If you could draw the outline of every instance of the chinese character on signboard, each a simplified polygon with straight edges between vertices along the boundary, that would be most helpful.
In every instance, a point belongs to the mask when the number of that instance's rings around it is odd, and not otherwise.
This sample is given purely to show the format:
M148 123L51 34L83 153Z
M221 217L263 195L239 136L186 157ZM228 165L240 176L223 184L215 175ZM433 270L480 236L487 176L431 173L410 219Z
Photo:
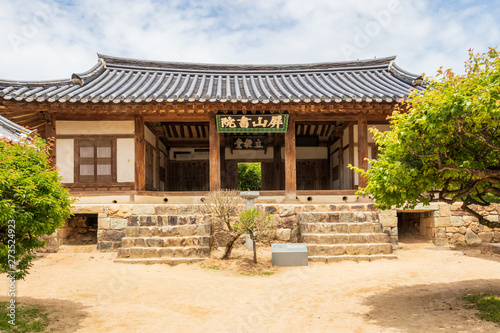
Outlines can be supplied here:
M232 137L231 140L231 151L234 150L238 150L261 149L266 149L266 137L256 136L251 136L247 137Z
M267 115L216 115L217 123L217 131L220 133L284 133L287 131L288 123L288 114L271 114Z

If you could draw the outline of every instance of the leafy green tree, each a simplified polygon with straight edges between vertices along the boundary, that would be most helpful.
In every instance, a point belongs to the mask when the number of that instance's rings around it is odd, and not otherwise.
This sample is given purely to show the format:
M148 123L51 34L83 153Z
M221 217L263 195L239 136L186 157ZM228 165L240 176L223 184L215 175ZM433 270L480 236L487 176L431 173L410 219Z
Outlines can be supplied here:
M238 189L244 191L249 190L253 191L257 191L261 189L261 167L260 163L238 163Z
M256 241L269 242L273 239L276 233L277 226L272 218L271 214L267 214L255 208L244 210L240 215L239 221L235 222L234 229L241 234L249 234L253 243L254 263L257 263Z
M477 218L480 223L492 228L500 226L500 222L489 220L477 212L478 206L487 206L500 200L500 63L499 52L491 47L488 52L483 54L475 54L470 50L465 75L456 75L450 70L439 70L436 80L430 82L424 92L413 91L407 102L402 105L401 112L394 112L391 120L392 130L384 133L374 131L376 141L380 148L379 159L370 161L372 168L366 171L356 169L369 179L366 188L359 190L359 194L371 194L380 209L388 209L394 206L412 209L418 203L428 204L432 201L442 201L447 203L462 202L461 208Z
M22 279L27 275L32 261L36 256L36 250L45 244L38 238L43 235L49 235L56 231L71 214L70 207L73 201L69 197L69 193L61 184L57 170L50 166L48 148L43 139L37 138L12 142L0 137L0 272L8 272L14 279Z

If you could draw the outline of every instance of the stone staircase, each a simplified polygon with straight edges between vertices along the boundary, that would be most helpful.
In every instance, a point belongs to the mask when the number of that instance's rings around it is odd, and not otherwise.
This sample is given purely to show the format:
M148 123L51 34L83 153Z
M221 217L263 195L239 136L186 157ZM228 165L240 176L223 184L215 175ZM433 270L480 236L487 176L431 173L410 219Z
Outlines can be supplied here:
M351 260L358 261L365 260L370 261L376 259L397 259L396 255L392 254L392 244L389 243L389 236L383 232L382 226L379 222L379 216L377 211L349 211L343 210L332 212L308 212L298 213L298 221L301 233L302 241L307 244L309 259L310 261L333 262L344 260Z
M210 235L211 227L204 219L202 215L192 214L187 215L133 215L128 218L128 225L125 229L125 237L122 238L122 247L118 250L116 262L123 263L138 263L149 264L158 263L174 265L181 263L191 263L201 261L209 257L211 241Z

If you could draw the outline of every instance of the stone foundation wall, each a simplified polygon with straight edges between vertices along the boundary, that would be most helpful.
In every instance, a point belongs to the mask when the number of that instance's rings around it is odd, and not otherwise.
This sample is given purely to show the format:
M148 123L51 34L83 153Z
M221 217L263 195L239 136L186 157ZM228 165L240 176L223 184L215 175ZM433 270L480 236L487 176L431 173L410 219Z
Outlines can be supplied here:
M500 242L500 229L493 230L479 224L475 218L460 210L460 204L449 205L442 203L438 203L428 206L418 206L414 211L420 213L420 233L439 246L459 244L479 245L484 242ZM97 249L105 251L115 251L121 247L121 240L125 235L125 228L131 215L177 215L198 214L198 205L186 204L110 204L103 205L82 204L76 204L73 208L73 214L98 214ZM256 204L256 208L272 214L277 226L276 242L299 242L301 238L297 217L298 213L307 212L362 211L378 211L372 204ZM392 243L398 243L398 223L397 210L379 211L379 220L383 227L383 231L388 235ZM494 220L499 218L500 205L492 205L482 210L482 214ZM60 239L60 235L55 234L48 237L52 249L58 246Z
M445 233L446 238L450 244L473 245L478 245L485 243L500 242L500 228L492 229L486 226L479 224L478 219L465 212L460 209L461 204L457 203L450 206L450 225L446 226ZM500 204L493 204L486 207L474 207L473 209L479 212L483 216L493 221L499 221Z

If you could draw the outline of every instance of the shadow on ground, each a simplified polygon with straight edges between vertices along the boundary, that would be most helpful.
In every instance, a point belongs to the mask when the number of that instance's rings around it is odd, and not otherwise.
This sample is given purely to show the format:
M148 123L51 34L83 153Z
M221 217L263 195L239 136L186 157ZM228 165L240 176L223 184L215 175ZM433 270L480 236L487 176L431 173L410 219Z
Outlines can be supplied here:
M370 312L364 315L366 321L387 329L397 329L407 332L500 332L500 327L494 323L481 320L477 317L475 307L461 298L465 295L491 292L500 294L500 279L492 279L488 280L475 280L447 283L428 284L396 287L390 290L367 297L362 304L371 307Z
M78 303L66 300L54 299L39 299L28 297L16 297L16 304L21 305L35 305L40 307L42 311L48 313L49 324L46 328L44 332L57 333L68 333L76 331L80 326L80 322L88 315L85 311L84 306ZM9 302L11 298L5 297L0 297L0 302Z

